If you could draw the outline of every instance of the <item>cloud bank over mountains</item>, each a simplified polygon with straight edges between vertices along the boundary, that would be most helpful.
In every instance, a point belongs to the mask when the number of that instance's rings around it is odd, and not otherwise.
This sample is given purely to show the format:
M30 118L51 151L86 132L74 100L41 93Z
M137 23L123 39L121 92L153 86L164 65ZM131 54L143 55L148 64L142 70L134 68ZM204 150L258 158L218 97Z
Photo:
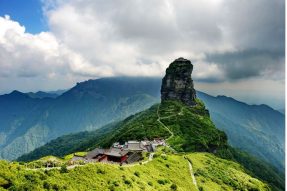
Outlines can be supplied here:
M56 1L43 1L43 11L50 30L36 34L25 33L25 27L8 16L0 17L0 82L16 82L20 81L26 83L31 87L42 86L53 88L56 84L60 87L69 86L79 80L109 76L127 75L132 76L162 76L169 63L178 57L185 57L191 60L195 66L193 76L195 81L210 83L218 83L248 80L268 79L282 84L284 82L285 46L285 0L245 0L241 1L229 0L204 0L200 1L168 0L161 1L153 0L104 1L100 0L60 0Z

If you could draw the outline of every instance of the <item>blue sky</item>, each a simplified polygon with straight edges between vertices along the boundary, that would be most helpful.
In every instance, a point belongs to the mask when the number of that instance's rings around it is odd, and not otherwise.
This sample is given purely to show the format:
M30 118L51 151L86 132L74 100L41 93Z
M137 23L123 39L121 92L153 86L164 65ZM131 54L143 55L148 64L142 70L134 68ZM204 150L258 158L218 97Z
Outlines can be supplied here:
M34 34L37 33L44 31L47 31L47 25L43 16L42 8L42 4L40 0L0 0L0 16L8 15L10 16L12 20L17 20L20 24L25 26L27 32Z

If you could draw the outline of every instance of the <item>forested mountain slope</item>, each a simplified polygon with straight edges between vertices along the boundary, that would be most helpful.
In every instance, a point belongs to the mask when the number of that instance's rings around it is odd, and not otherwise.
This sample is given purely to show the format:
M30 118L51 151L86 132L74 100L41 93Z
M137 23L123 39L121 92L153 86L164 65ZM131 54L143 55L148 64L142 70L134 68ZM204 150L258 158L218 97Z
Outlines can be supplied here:
M107 78L95 80L91 80L79 83L74 87L56 98L32 98L30 94L26 94L16 91L0 96L0 158L12 160L25 153L29 152L55 138L65 134L87 130L94 130L102 126L115 121L120 120L130 115L143 110L158 102L158 88L159 80L152 78L131 78L120 77L116 78Z
M239 148L248 152L275 165L279 169L284 173L285 162L284 158L285 154L285 116L281 113L265 105L249 105L226 96L220 96L214 97L198 91L198 96L203 100L210 112L212 120L215 122L216 127L226 132L229 139L229 143L233 146Z
M55 99L50 98L38 99L32 98L20 92L15 91L10 94L0 96L0 122L1 126L0 133L0 154L1 158L10 159L14 159L21 155L34 149L61 135L67 134L75 132L95 129L114 121L120 120L130 115L143 110L149 107L153 104L159 101L159 93L161 81L157 78L126 78L107 78L87 81L79 84L70 90ZM249 105L227 97L222 96L214 97L197 90L197 95L206 105L217 128L225 131L229 138L230 144L235 147L240 148L271 163L283 172L284 164L284 142L285 128L284 126L285 116L269 107L264 105L259 106L255 105Z

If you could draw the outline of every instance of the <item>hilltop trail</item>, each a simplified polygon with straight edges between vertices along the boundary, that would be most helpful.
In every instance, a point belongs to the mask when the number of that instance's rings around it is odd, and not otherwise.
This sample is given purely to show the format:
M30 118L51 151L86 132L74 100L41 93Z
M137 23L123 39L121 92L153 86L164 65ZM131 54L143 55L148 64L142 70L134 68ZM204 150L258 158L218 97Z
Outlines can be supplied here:
M174 135L174 134L165 124L161 122L161 119L164 119L172 117L178 115L183 115L183 108L182 106L180 112L176 113L178 114L174 114L169 116L163 117L161 118L159 114L159 111L160 103L157 108L157 115L158 117L157 121L172 135L170 137L165 140L171 139ZM199 190L197 184L193 171L192 165L190 161L188 159L187 162L188 160L189 169L193 184L195 185L196 190ZM144 161L147 162L149 161Z
M157 114L158 118L157 121L172 135L167 139L165 140L171 139L174 135L174 134L165 124L161 122L161 118L159 114L159 111L160 103L157 108ZM164 117L165 118L169 118L173 116L177 116L176 115L177 114L172 115Z
M62 168L60 167L46 167L44 168L25 168L25 170L30 170L34 171L41 170L51 170L56 169L60 170ZM70 170L76 167L79 167L84 166L86 165L74 164L76 165L67 166L67 169Z
M193 183L195 186L197 190L199 190L197 184L197 182L194 175L192 165L190 161L188 161L189 169L190 173Z
M150 153L148 160L142 162L141 164L139 163L129 164L121 166L123 167L132 167L134 166L146 164L152 161L153 159L154 153ZM44 168L26 168L26 170L30 170L34 171L39 170L49 170L56 169L60 170L62 168L60 167L46 167ZM69 166L67 166L68 171L69 170L72 169L76 167L81 167L87 165L85 164L83 165L77 164ZM104 163L106 164L113 165L109 163L108 163ZM94 163L89 163L92 164Z

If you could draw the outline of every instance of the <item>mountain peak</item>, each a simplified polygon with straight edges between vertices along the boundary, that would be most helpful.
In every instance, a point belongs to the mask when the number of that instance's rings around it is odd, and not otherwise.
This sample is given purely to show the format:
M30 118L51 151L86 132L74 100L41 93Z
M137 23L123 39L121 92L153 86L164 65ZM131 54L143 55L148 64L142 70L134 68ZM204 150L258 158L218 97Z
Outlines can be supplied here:
M177 58L175 61L178 62L190 62L190 61L182 57Z
M27 97L27 95L26 94L21 92L17 90L13 90L10 94L6 94L13 97Z
M10 94L25 94L17 90L13 90Z
M188 105L191 106L196 104L195 100L196 96L196 93L194 89L193 81L191 77L192 69L193 71L193 66L190 61L181 57L172 62L166 70L166 74L162 80L161 93L161 97L162 101L167 100L179 100Z

